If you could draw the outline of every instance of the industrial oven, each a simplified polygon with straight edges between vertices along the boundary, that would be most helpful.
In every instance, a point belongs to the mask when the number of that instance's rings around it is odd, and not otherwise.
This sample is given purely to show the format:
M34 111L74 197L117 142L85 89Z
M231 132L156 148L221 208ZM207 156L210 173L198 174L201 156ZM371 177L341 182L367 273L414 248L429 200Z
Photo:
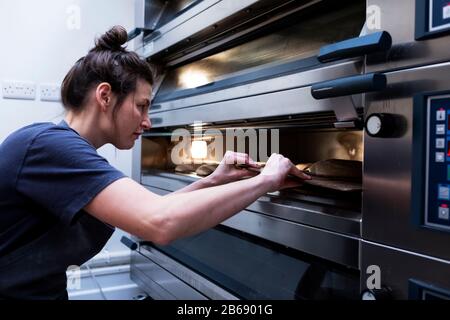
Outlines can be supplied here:
M256 161L265 162L272 152L281 153L306 170L325 164L345 167L346 176L321 179L294 189L266 194L241 212L211 230L161 247L135 238L124 241L133 249L131 276L153 299L450 299L450 181L450 3L438 0L370 0L366 1L288 0L191 0L169 1L135 1L138 27L129 36L137 39L136 52L162 68L154 88L150 116L153 128L145 133L133 151L133 178L153 192L164 196L212 172L226 150L248 152Z

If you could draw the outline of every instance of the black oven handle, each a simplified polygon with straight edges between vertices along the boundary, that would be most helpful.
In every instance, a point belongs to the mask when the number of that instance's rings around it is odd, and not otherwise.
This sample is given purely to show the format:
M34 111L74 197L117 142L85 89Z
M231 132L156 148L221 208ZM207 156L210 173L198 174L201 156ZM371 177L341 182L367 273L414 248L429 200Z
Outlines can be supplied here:
M311 90L312 96L316 99L321 99L344 96L349 95L382 90L386 88L387 83L386 76L380 73L371 73L362 75L348 77L322 82L312 85Z
M144 245L151 245L152 243L148 241L140 241L139 243L134 241L131 239L125 236L122 236L120 240L124 245L133 251L137 250L139 246Z
M387 51L391 48L392 42L392 38L386 30L363 36L349 39L322 47L317 58L321 62L327 62L360 56L372 53Z

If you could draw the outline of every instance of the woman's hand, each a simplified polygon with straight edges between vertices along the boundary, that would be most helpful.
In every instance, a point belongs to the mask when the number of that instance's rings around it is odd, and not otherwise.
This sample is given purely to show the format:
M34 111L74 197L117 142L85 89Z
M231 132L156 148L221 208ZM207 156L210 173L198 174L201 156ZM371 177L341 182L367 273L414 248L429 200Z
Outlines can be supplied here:
M250 158L248 154L242 153L238 153L230 151L227 151L218 167L216 169L207 179L210 179L214 185L219 185L224 184L242 179L246 177L250 177L258 175L260 167L257 163ZM236 167L236 164L245 164L247 168L240 168ZM256 170L252 170L253 167Z
M299 186L302 184L302 180L309 180L312 178L300 170L287 158L279 154L274 153L268 160L264 168L261 172L261 176L268 184L269 192L271 192L283 189L288 188Z

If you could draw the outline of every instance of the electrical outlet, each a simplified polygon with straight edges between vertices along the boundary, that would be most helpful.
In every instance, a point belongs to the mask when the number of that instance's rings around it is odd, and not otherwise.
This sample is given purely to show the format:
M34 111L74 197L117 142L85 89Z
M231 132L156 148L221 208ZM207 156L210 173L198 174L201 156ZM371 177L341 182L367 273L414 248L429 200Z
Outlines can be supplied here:
M9 99L17 99L34 100L36 95L36 87L35 83L31 82L17 81L4 81L2 84L2 93L4 98Z
M40 87L40 100L45 101L61 101L60 90L61 90L60 85L56 84L41 84Z

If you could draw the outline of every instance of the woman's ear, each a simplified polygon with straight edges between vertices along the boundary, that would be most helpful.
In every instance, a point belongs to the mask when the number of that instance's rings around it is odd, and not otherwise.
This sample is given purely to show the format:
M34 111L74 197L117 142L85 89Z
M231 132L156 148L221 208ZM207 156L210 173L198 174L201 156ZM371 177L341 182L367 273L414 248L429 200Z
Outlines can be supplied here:
M95 94L96 99L97 103L100 107L101 111L106 112L112 105L112 91L111 86L109 83L103 82L97 86Z

